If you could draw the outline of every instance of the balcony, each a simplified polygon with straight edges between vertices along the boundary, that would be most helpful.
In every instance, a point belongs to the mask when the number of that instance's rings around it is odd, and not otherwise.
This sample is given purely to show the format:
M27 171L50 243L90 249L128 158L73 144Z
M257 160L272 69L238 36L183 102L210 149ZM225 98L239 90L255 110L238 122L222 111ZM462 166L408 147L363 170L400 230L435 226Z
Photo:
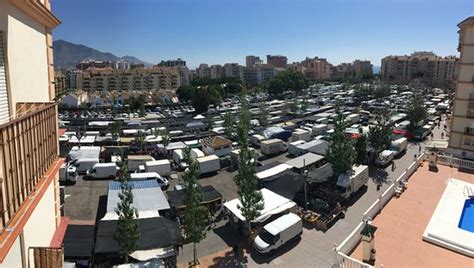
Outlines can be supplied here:
M30 249L33 255L34 259L34 267L63 267L64 257L63 250L62 246L61 248L43 247L31 247Z
M474 128L472 127L465 127L464 132L464 134L469 135L474 135Z
M57 120L56 103L44 103L38 104L30 103L28 104L16 105L23 108L22 115L0 126L0 234L2 234L5 228L15 216L22 206L24 202L36 192L38 183L44 176L49 168L57 162L58 157Z
M466 117L469 118L474 118L474 111L469 111L468 109Z

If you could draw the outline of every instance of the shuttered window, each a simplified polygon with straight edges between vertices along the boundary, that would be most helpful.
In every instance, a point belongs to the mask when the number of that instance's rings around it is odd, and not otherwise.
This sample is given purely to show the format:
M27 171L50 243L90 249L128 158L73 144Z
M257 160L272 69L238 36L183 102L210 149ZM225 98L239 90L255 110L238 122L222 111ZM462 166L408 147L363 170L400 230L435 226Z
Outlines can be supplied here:
M4 32L0 31L0 124L2 124L9 121L9 109L8 100L7 85L6 76L5 55L4 46L3 33Z

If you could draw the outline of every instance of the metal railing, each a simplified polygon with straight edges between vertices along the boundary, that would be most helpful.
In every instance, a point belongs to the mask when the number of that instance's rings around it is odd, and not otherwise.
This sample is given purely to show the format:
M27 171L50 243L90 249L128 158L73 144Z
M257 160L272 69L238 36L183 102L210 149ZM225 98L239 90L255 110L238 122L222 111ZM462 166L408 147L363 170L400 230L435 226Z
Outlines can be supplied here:
M34 191L37 184L42 177L58 157L57 151L58 147L57 130L57 115L55 103L48 103L4 124L0 125L0 234L20 208L22 204L30 195Z
M450 166L452 167L469 169L474 170L474 161L447 156L439 155L437 159L437 161L438 163L446 166Z

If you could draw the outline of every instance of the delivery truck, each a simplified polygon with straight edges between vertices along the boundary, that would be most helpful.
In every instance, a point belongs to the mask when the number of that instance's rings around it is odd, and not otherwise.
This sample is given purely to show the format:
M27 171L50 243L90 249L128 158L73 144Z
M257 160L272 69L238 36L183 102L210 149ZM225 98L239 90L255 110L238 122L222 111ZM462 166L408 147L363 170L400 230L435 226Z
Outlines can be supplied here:
M295 214L289 213L282 216L267 224L263 227L259 233L255 238L253 244L254 249L259 253L264 254L270 254L288 242L301 235L303 231L303 226L301 218Z
M119 169L116 165L115 163L97 163L90 169L86 172L86 177L90 179L115 179L116 176Z
M129 155L128 158L127 163L127 167L129 172L134 172L138 170L140 166L144 166L145 164L145 162L154 161L156 160L151 156L149 155Z
M348 176L347 174L341 174L338 178L336 185L337 185L341 192L342 197L347 199L353 194L357 192L360 188L368 182L369 176L369 170L368 166L364 165L353 165L353 171L352 175Z
M173 150L173 159L176 164L179 168L184 170L184 169L188 167L188 165L184 160L184 153L182 149L177 149Z
M266 140L262 142L261 141L260 149L262 154L266 155L270 155L280 153L286 151L287 147L286 143L279 139L269 139L271 140Z
M171 164L169 160L167 159L161 159L163 160L158 160L145 162L145 168L146 172L155 172L162 176L166 177L171 175Z
M299 151L298 148L299 145L306 143L306 141L300 140L299 141L295 141L288 144L288 153L292 155L297 155Z
M325 133L328 129L328 125L326 124L316 124L318 125L314 125L312 129L312 134L313 136L317 136L325 134Z
M78 174L75 166L73 165L68 165L67 163L63 163L59 170L59 181L61 185L64 185L75 184L77 180L78 176Z
M301 129L295 129L292 133L291 140L294 141L300 141L298 140L309 141L311 138L311 132L307 130Z
M218 171L220 168L220 160L218 156L214 155L209 155L197 159L198 163L199 163L200 169L201 174L204 174Z
M249 141L250 141L252 145L259 147L262 141L266 140L267 139L263 136L258 134L253 134L255 135L250 136Z
M395 157L396 157L405 152L406 152L407 148L408 142L407 138L403 137L402 137L391 142L389 149L395 152Z

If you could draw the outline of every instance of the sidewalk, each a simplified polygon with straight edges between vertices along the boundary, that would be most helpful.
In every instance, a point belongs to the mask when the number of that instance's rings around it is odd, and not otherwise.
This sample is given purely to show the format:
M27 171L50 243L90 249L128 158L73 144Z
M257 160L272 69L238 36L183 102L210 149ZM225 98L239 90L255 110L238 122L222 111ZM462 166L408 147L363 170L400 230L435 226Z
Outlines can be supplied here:
M194 267L216 267L214 268L221 267L225 267L225 268L229 267L233 268L238 267L233 251L232 253L232 248L228 248L226 249L221 251L204 257L199 258L200 265ZM177 267L180 268L184 268L191 267L193 266L190 266L185 263L179 263Z

